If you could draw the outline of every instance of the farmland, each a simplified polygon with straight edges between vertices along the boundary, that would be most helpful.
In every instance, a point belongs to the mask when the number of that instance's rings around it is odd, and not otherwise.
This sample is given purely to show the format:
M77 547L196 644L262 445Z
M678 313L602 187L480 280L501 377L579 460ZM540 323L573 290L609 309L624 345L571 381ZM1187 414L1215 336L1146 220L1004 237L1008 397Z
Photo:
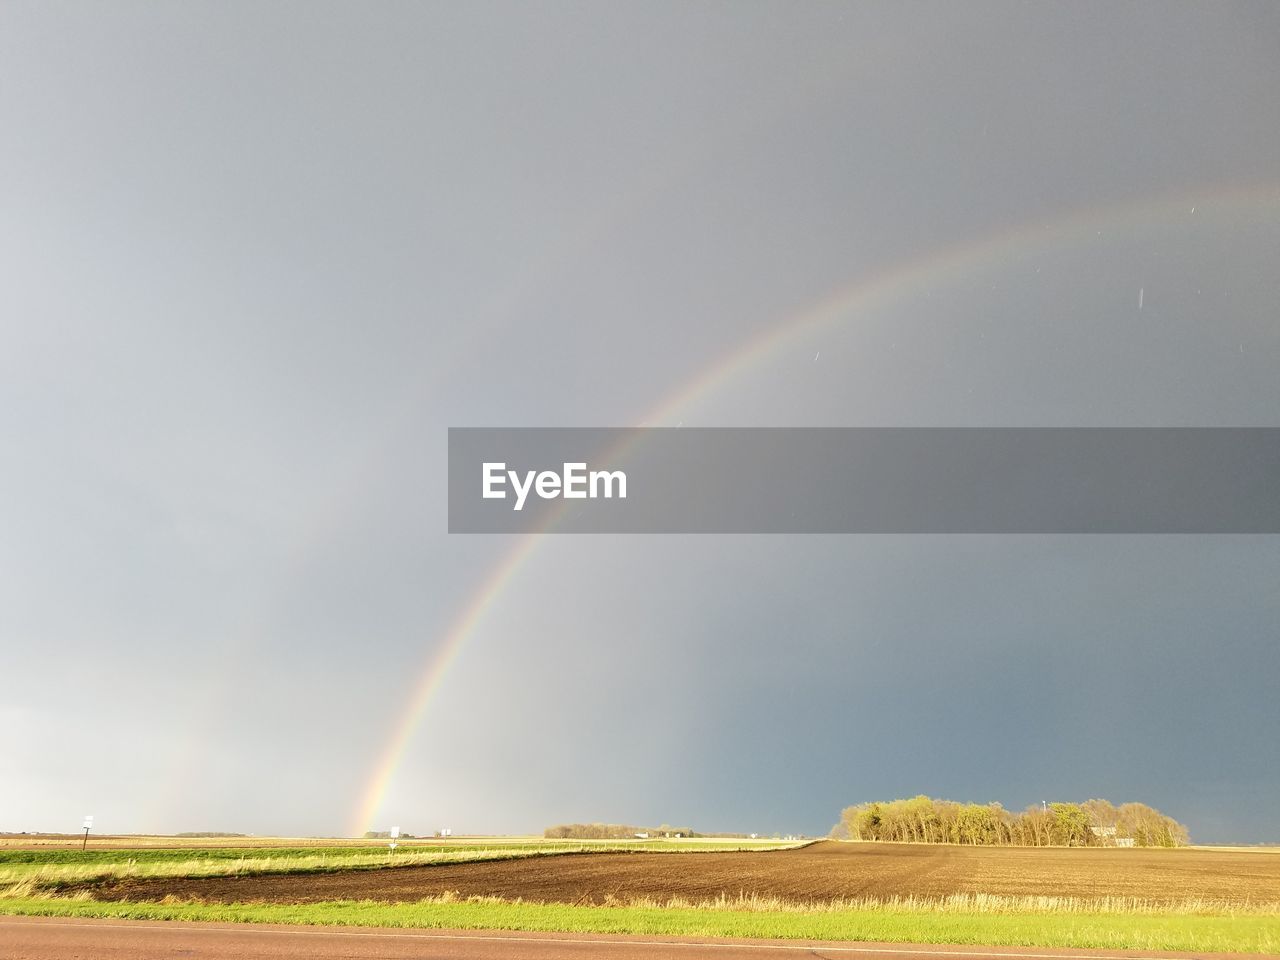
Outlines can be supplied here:
M0 847L0 914L456 928L1035 945L1275 953L1280 950L1280 852L1231 849L995 848L931 844L819 842L802 847L704 840L589 842L470 839L413 843L393 854L379 844L354 842L319 847L290 840L241 846L201 847L188 844L104 847L82 854L66 842Z
M774 848L786 845L773 841L730 840L552 841L529 837L452 839L447 841L407 840L391 851L385 842L308 840L293 838L248 838L218 845L178 838L96 838L90 849L81 850L78 838L56 837L0 839L0 889L58 891L79 883L149 877L189 878L231 875L312 874L333 871L364 871L387 867L504 859L556 854L645 849L650 852L721 851Z
M127 878L88 888L98 899L157 900L170 896L213 902L303 903L347 899L400 903L450 895L575 904L636 900L701 902L741 897L809 904L851 900L934 899L970 895L1016 898L1030 895L1087 901L1130 900L1171 907L1192 900L1226 904L1280 902L1280 855L1215 851L1036 848L998 849L941 845L839 843L825 840L796 850L683 852L677 861L647 853L596 852L397 867L380 870L335 870L309 874L254 874L216 877Z

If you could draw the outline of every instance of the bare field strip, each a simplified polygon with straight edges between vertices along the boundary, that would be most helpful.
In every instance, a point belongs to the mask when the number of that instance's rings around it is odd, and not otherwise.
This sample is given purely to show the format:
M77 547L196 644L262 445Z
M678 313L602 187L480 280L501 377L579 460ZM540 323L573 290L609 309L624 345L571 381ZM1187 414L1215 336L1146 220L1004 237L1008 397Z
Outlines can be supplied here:
M34 850L0 846L0 897L83 889L105 882L157 877L188 878L234 875L295 874L404 867L606 851L681 854L694 849L700 852L779 849L785 844L774 842L719 840L661 840L607 841L465 842L404 844L394 851L384 846L270 846L209 848L183 847L174 848L152 847L76 849L43 848Z
M588 853L485 862L338 871L316 874L126 879L84 887L97 899L143 901L173 897L223 903L247 902L304 903L334 900L365 900L400 903L451 895L558 903L591 904L631 900L700 902L724 898L770 898L804 905L856 899L939 898L967 895L1058 897L1084 900L1127 899L1176 906L1191 900L1241 904L1280 903L1280 857L1246 851L1030 848L824 842L798 849L763 852L686 852L675 858L642 853Z

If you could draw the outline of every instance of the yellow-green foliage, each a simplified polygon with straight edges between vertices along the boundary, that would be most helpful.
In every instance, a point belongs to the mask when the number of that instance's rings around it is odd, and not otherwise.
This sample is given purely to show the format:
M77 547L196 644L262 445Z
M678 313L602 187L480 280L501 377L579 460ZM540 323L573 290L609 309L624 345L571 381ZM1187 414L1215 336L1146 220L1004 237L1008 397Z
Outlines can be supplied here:
M1179 847L1189 841L1186 827L1143 803L1125 803L1118 807L1104 800L1089 800L1082 804L1054 802L1044 807L1035 804L1021 813L1013 813L995 802L987 804L959 803L922 796L906 799L858 804L844 809L837 830L853 839L981 845L1060 846L1113 845L1120 837L1137 846Z

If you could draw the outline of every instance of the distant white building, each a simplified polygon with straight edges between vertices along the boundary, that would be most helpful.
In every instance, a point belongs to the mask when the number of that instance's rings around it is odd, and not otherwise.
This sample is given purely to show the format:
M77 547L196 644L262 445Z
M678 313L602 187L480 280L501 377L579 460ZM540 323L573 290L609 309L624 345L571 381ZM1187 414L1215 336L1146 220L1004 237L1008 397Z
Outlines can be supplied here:
M1135 847L1135 838L1117 836L1117 826L1091 826L1091 833L1102 840L1102 845L1120 847Z

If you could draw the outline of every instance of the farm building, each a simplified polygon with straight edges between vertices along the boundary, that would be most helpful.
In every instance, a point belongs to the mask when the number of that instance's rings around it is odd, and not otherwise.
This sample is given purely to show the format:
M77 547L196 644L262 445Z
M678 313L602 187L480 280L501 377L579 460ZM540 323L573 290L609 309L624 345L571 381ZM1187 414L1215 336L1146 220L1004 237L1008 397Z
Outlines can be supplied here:
M1091 830L1094 836L1099 838L1101 845L1120 847L1135 847L1135 840L1131 837L1117 836L1117 826L1091 826Z

